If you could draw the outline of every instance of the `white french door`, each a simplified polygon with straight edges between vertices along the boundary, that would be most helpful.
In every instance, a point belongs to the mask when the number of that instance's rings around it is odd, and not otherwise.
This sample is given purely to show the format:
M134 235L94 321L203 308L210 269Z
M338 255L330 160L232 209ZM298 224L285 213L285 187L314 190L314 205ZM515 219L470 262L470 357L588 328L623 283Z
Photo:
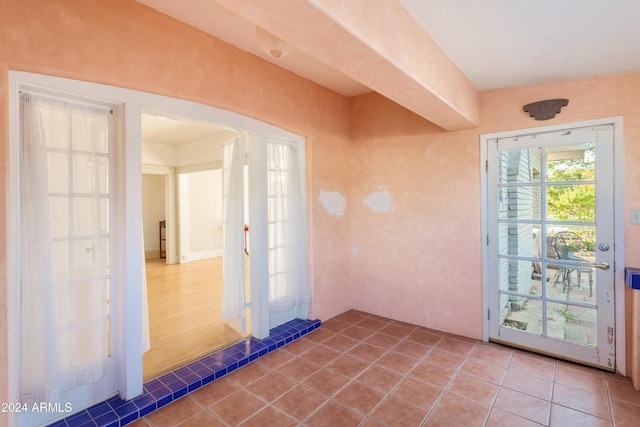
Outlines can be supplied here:
M20 403L19 426L31 426L50 421L63 414L114 394L117 390L111 330L111 285L115 276L112 259L114 205L112 195L114 184L113 160L115 126L110 108L22 93L20 97L20 288L21 302ZM40 410L42 404L48 404L49 410Z
M615 369L614 252L614 189L613 152L615 131L613 123L549 131L529 132L525 134L508 133L487 140L487 186L487 281L489 339L607 369Z
M307 278L306 247L306 233L303 192L304 159L301 155L300 147L291 141L270 137L267 144L267 197L268 251L270 326L272 328L296 318L306 319L309 301Z
M250 252L251 334L260 339L267 337L270 329L296 318L307 318L309 295L306 243L305 176L304 140L261 134L249 134L249 214L251 226Z

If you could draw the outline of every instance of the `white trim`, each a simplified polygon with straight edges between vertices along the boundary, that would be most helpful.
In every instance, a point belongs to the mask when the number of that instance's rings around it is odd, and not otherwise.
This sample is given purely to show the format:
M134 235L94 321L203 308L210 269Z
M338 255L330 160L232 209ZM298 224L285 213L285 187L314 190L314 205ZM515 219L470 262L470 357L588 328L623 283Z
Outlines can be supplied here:
M481 315L482 323L482 339L485 343L489 341L489 321L488 317L489 313L490 305L488 286L489 281L488 246L488 175L487 167L488 163L488 152L487 145L490 138L485 135L480 135L480 191L481 197L480 201L481 211L481 239L480 243L481 247L482 271L482 311ZM498 315L497 312L492 315Z
M160 252L158 249L154 249L152 250L145 250L145 260L154 259L160 259Z
M267 194L267 162L260 159L266 159L267 136L263 134L250 133L247 135L249 148L249 200L253 201L249 205L249 223L251 227L251 237L249 241L250 281L250 291L251 311L250 332L255 338L262 339L269 335L269 295L268 286L269 282L268 259L267 212L267 198L259 196Z
M141 169L142 174L159 175L165 175L175 173L176 168L169 166L162 165L146 164L142 164Z
M165 203L165 215L167 228L166 231L166 236L168 244L166 248L166 264L175 264L179 262L178 243L179 237L176 218L177 214L176 203L176 168L168 166L160 165L142 164L142 174L164 175Z
M512 137L534 133L551 132L567 129L612 124L614 128L614 172L613 176L614 194L614 209L615 269L614 283L615 289L616 358L616 371L626 376L626 362L625 287L624 268L625 264L624 233L624 124L622 115L607 118L533 128L508 131L480 135L480 141L481 201L482 222L481 226L482 238L481 244L482 260L482 319L483 341L489 341L489 322L487 318L487 313L490 307L489 284L488 247L486 243L488 228L488 175L486 171L486 166L488 159L488 144L490 140ZM491 313L491 316L498 316L500 313Z
M124 265L125 270L118 283L127 286L113 286L114 297L118 299L118 305L122 311L112 313L112 318L115 325L115 334L119 334L121 348L116 348L122 365L116 375L120 376L118 383L120 396L124 399L130 399L143 393L142 363L143 348L142 315L143 288L142 263L140 258L143 252L142 231L142 171L141 146L141 107L134 103L124 102L124 121L118 121L123 125L122 134L123 139L120 145L124 150L118 159L123 170L116 175L123 179L115 191L119 201L117 208L120 212L118 218L124 239L124 249L118 254L124 258L118 265Z
M184 174L177 174L177 181L178 203L176 209L178 218L177 223L179 237L178 263L189 263L189 247L190 243L189 222L189 189L188 176Z
M223 170L223 165L221 160L215 160L208 162L202 163L185 166L180 166L176 167L176 174L184 174L196 172L215 170Z
M17 88L16 76L9 72L9 79L9 168L8 229L7 280L7 338L8 378L8 401L19 402L19 381L18 374L20 370L20 335L19 331L20 319L20 291L18 286L11 286L19 281L19 234L10 230L19 230L20 206L19 191L20 185L19 154L19 141L18 122L15 118L20 117L19 94ZM18 422L18 413L9 413L9 426L16 426Z
M624 120L622 116L611 118L609 122L614 124L614 222L615 256L615 310L616 338L616 368L619 373L625 376L627 371L626 364L626 330L625 297L626 290L624 272L625 264L624 231L625 214L624 209Z
M223 256L223 249L214 249L212 250L200 251L196 252L192 252L187 254L187 258L189 262L207 259L215 258Z

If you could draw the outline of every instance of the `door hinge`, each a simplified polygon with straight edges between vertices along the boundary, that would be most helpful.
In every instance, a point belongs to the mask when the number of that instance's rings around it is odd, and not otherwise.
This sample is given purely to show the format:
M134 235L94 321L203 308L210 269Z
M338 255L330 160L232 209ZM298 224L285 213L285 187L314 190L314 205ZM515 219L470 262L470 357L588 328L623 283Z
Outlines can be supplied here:
M489 246L489 234L487 234L486 237L486 245Z
M486 160L485 163L485 171L488 172L488 160Z
M487 319L490 320L490 309L487 309Z

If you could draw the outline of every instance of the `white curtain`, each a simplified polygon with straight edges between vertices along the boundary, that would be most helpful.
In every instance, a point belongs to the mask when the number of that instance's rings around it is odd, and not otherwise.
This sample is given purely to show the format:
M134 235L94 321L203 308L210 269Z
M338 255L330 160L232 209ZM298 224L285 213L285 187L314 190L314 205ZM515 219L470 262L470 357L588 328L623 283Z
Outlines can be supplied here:
M244 246L244 212L243 157L241 140L235 140L224 146L223 175L223 243L224 247L223 260L223 291L222 318L228 322L241 333L245 334L245 269Z
M19 389L22 403L55 402L60 394L75 387L97 381L104 375L106 359L109 351L108 334L109 242L109 110L98 107L77 104L21 93L20 212L21 349Z
M302 194L304 160L298 147L294 144L271 141L267 144L268 230L269 298L271 328L294 318L306 318L310 299L307 273L306 246L306 222L304 216L304 201Z

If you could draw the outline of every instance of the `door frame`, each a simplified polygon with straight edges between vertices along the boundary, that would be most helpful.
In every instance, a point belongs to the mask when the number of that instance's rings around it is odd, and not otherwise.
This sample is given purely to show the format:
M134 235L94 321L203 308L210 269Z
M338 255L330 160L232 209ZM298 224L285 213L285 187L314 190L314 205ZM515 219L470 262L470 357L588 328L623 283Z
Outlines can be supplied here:
M160 165L142 164L141 170L142 174L163 176L164 182L165 204L164 208L166 221L166 237L168 243L166 247L166 264L174 264L178 263L178 256L179 252L177 247L178 235L178 231L176 225L176 172L174 167Z
M142 264L139 260L142 252L141 182L142 178L141 139L141 122L142 112L151 110L196 120L214 123L238 131L254 132L257 136L278 135L304 145L306 138L275 126L237 113L196 102L114 86L20 71L8 70L9 128L9 186L8 249L7 272L8 281L6 298L8 327L8 376L7 380L8 402L18 402L20 346L20 308L18 276L19 268L19 245L17 208L19 198L18 167L19 140L18 136L19 90L26 88L67 96L71 98L90 99L117 105L120 116L116 128L121 147L115 157L122 167L119 185L124 184L123 206L119 207L117 227L124 227L124 246L128 252L123 251L115 262L123 262L122 272L118 279L123 284L126 279L127 286L114 286L112 322L114 332L121 336L115 338L113 352L119 355L118 367L115 376L121 398L132 399L143 392L142 352ZM259 312L262 307L252 307L252 316L268 316L268 302L264 313ZM10 426L17 426L18 415L12 414L9 418ZM267 265L266 253L259 261L260 265ZM306 184L303 188L304 206L306 210Z
M488 224L488 160L489 152L488 147L489 141L494 139L514 137L525 134L568 130L579 127L585 127L612 124L614 129L613 158L614 217L614 238L615 260L614 264L615 320L615 330L616 372L626 376L625 308L624 247L624 131L622 115L607 118L508 131L485 134L480 134L481 208L481 214L482 222L481 226L482 278L482 311L483 341L489 342L489 322L488 318L491 294L491 287L489 283Z

